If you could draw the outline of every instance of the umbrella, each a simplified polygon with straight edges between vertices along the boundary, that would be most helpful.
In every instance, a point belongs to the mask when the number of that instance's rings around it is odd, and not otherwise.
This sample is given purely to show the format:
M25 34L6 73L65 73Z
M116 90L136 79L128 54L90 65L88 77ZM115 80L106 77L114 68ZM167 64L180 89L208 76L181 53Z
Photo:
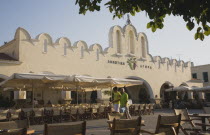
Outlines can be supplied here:
M31 87L32 91L32 100L34 99L34 87L36 83L36 87L42 87L47 84L54 83L58 82L58 81L62 80L68 76L58 75L53 75L39 74L23 73L15 73L7 79L1 83L0 82L0 86L5 87L22 88L24 88ZM32 101L32 106L34 107L34 105Z
M164 90L167 92L173 92L171 91L182 92L191 91L194 89L192 87L184 86L179 86L177 87L171 88Z
M198 88L194 88L194 91L199 92L210 92L210 86L206 86L204 87Z

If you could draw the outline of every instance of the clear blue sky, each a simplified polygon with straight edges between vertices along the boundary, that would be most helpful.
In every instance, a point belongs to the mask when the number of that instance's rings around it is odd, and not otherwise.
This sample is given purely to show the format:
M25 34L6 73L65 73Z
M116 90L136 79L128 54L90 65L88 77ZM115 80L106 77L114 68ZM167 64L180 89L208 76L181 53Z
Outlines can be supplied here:
M120 25L122 28L125 24L127 18L121 19L112 20L112 15L104 6L100 12L88 13L84 16L85 15L79 15L79 10L78 6L75 6L75 0L0 0L0 45L2 45L4 41L9 41L14 38L15 31L18 27L22 27L26 29L30 34L34 38L39 34L44 32L50 34L54 41L58 38L63 36L68 37L71 41L73 43L79 40L84 40L89 46L95 43L101 44L104 48L108 47L108 35L110 27L114 25ZM145 13L138 13L135 17L131 17L132 24L136 27L137 31L146 33L149 41L149 49L150 53L154 56L158 55L162 57L176 58L180 58L185 61L193 61L195 65L210 64L210 36L204 39L205 41L194 40L194 32L187 31L184 21L179 17L167 17L165 21L165 26L163 30L159 30L153 34L150 29L146 29L146 25L149 20Z

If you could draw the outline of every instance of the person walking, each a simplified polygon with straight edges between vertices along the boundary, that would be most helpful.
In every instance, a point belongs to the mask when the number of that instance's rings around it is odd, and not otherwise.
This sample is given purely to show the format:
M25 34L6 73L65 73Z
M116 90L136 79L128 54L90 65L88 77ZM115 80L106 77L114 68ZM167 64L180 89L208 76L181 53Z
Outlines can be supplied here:
M119 91L118 93L118 89L119 88L115 87L113 89L114 93L113 91L114 97L114 98L112 102L113 103L114 111L116 112L120 112L120 103L121 95Z
M128 101L128 94L126 93L124 88L119 88L120 94L121 92L120 105L120 111L121 113L125 113L127 117L127 118L131 119L131 115L129 114Z

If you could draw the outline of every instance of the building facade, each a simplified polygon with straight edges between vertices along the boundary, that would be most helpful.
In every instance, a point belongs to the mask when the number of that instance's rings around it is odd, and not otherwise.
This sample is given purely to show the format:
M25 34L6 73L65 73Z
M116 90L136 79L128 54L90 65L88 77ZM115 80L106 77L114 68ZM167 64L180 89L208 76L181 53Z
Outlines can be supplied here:
M207 65L203 65L195 66L192 67L192 78L197 79L203 80L203 85L206 86L210 86L210 80L209 82L210 77L209 79L210 67L210 66L208 63Z
M112 26L109 33L109 47L104 49L98 44L94 44L89 46L83 41L78 41L73 43L68 38L64 37L58 39L54 41L49 34L44 33L40 34L35 38L32 38L26 30L22 28L17 29L13 40L5 44L0 47L0 81L2 81L14 73L37 73L70 75L74 74L83 75L87 75L97 77L106 77L125 78L141 80L144 82L143 86L136 86L128 88L128 92L134 103L142 102L140 101L145 98L152 102L161 98L164 98L164 90L172 86L188 85L189 80L191 80L191 71L192 63L178 60L175 59L163 58L159 56L152 56L149 52L149 45L147 37L145 33L137 33L136 29L133 25L129 24L122 28L119 26ZM53 96L45 96L46 100L53 100L53 103L62 96L57 93L59 92L54 92ZM99 95L98 98L103 99L104 97Z

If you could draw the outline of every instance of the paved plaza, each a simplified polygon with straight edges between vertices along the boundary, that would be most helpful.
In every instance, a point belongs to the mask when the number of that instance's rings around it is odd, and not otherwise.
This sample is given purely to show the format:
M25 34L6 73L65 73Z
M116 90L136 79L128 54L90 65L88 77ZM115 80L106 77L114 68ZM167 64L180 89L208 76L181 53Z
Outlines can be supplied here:
M108 125L106 121L108 121L105 119L101 119L97 120L88 120L87 123L87 135L109 135L110 133L109 128L108 130ZM157 118L159 114L164 115L173 115L173 110L167 109L158 109L160 110L156 110L154 115L143 115L142 117L145 122L145 126L141 128L143 129L147 129L149 131L154 132L155 130L156 125L157 121ZM42 125L34 125L36 126L31 126L30 129L35 129L37 134L42 134L44 129L44 126ZM190 113L202 113L202 110L189 110ZM78 122L70 122L73 123L80 123ZM138 116L136 116L132 118L136 118ZM182 133L179 135L183 135Z

